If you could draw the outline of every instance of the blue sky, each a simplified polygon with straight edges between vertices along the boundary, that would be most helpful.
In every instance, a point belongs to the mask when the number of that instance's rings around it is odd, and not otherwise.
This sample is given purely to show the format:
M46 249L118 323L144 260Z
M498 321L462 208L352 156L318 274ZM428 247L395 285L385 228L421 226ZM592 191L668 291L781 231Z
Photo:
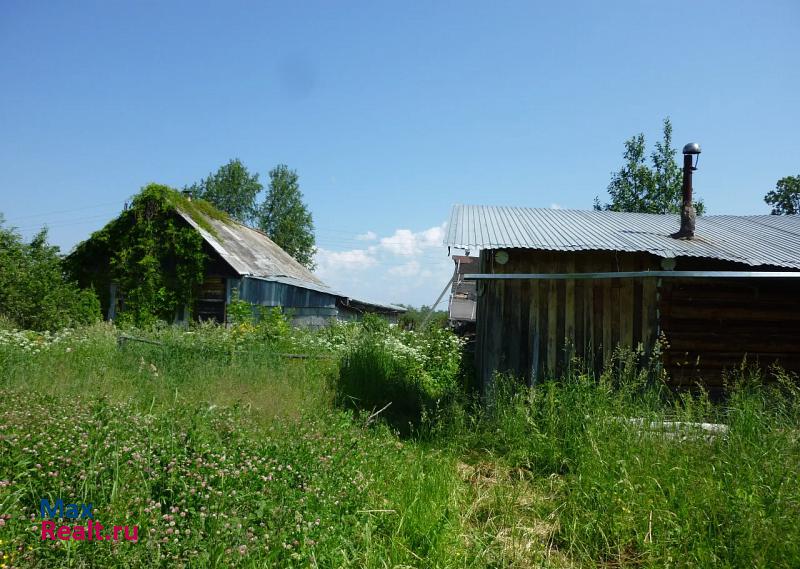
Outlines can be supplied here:
M68 250L117 213L126 199L149 181L179 186L197 180L235 156L263 176L278 162L296 169L318 230L320 276L344 292L387 301L431 304L452 270L440 239L453 202L589 209L596 194L603 197L612 170L620 167L624 140L639 131L655 142L664 116L672 117L676 147L697 140L704 149L694 187L712 213L768 213L762 198L781 176L800 174L800 3L796 2L403 2L30 2L4 0L0 8L0 212L27 237L46 223L53 242Z

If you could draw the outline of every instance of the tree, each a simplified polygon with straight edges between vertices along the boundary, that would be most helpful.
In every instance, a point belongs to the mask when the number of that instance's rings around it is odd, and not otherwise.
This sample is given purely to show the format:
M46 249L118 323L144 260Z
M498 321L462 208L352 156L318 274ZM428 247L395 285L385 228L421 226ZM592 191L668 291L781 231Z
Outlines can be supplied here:
M400 315L398 319L398 323L400 327L406 330L420 330L422 324L431 308L423 304L420 308L416 308L410 305L398 304L398 306L405 308L406 312ZM428 322L427 326L432 327L447 328L449 315L447 310L435 310Z
M300 190L296 171L290 169L282 163L269 172L270 182L265 199L259 207L256 215L258 228L268 235L271 239L299 262L310 269L314 268L313 256L316 250L312 215L302 200L303 196Z
M257 174L250 174L248 170L239 159L232 159L226 164L220 167L216 173L210 173L208 177L185 188L194 197L203 199L211 203L221 210L226 212L235 219L243 223L251 222L255 219L257 195L264 189Z
M15 230L2 227L3 219L0 215L0 315L24 329L53 331L66 327L94 322L100 318L100 304L93 290L82 290L74 283L65 278L59 248L48 244L46 228L39 232L29 243L25 243Z
M768 205L772 206L772 215L787 215L800 214L800 175L796 176L787 176L777 181L776 185L776 189L769 192L765 195L764 200Z
M680 213L682 204L682 170L675 158L677 151L672 145L672 125L668 117L663 120L663 139L655 144L655 149L650 156L651 166L646 163L646 146L644 134L635 135L625 142L625 150L623 154L626 163L620 170L612 174L612 179L607 189L612 201L604 205L595 197L594 209L602 210L648 213ZM705 207L701 200L694 203L698 215L702 215Z

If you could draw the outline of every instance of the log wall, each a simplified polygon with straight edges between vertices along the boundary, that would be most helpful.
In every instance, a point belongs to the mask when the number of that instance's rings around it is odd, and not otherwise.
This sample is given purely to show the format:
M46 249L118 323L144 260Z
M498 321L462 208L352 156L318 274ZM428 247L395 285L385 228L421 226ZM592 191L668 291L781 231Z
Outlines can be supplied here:
M672 381L679 386L693 385L700 382L713 391L721 387L726 371L739 367L745 357L749 363L764 369L775 363L788 370L800 371L800 285L796 281L764 279L674 280L664 279L659 300L660 322L665 340L663 359L665 367Z

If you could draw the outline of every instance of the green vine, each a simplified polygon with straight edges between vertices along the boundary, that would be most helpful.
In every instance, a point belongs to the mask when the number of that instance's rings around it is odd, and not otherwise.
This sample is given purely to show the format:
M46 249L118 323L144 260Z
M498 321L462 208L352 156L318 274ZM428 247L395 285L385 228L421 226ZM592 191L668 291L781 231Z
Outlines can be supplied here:
M150 184L134 197L131 206L119 216L78 246L67 260L72 273L84 287L92 285L101 292L104 308L108 308L108 285L116 283L124 302L124 309L119 315L119 320L146 326L160 320L172 323L179 308L192 305L203 279L206 259L202 236L179 215L177 209L188 215L201 227L214 234L207 217L228 221L227 216L202 200L190 201L175 190L164 185Z

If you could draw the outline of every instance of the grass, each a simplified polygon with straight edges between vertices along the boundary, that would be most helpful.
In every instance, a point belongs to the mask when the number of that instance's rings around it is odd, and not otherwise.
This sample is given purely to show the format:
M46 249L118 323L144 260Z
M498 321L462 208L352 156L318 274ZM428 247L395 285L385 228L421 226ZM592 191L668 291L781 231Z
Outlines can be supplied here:
M0 418L0 511L4 515L0 564L29 567L71 566L124 567L157 566L235 567L289 566L352 567L416 564L421 556L433 564L446 565L455 537L457 475L451 457L403 442L381 425L367 427L331 405L330 379L337 363L326 360L296 361L277 358L271 346L235 351L209 341L214 337L188 339L179 331L167 331L157 336L164 346L130 343L118 348L113 329L100 327L41 351L3 348ZM139 526L139 543L47 542L39 540L39 499L92 502L102 523Z
M703 394L673 396L644 385L630 391L612 387L609 381L575 377L499 397L497 404L473 432L468 444L483 447L496 460L535 474L541 491L552 498L539 509L540 520L557 514L551 543L574 562L586 565L665 567L792 567L800 560L800 530L796 524L800 511L800 430L800 395L795 378L784 377L783 384L765 388L752 376L732 388L724 405L712 405ZM728 433L712 435L700 429L674 430L668 425L709 420L726 423ZM645 429L627 419L640 418L658 428ZM559 484L549 487L543 483L556 478Z
M260 337L250 328L138 331L162 344L116 343L117 331L104 324L52 338L0 331L0 566L15 567L693 567L791 567L800 565L800 392L791 376L771 387L761 385L757 375L743 371L723 404L712 404L704 394L675 396L642 377L590 379L579 374L526 389L500 377L489 406L459 402L428 410L410 436L336 406L339 359L290 360L275 355L280 351L346 354L359 330L325 330L317 338L299 334L290 346ZM139 542L60 542L40 540L39 499L92 502L100 523L138 526ZM398 357L423 362L416 381L452 380L453 361L435 341L398 337L381 344L379 369L403 370L390 362L394 348ZM630 417L649 423L710 421L728 424L728 433L643 428ZM367 350L344 376L350 389L372 373Z

